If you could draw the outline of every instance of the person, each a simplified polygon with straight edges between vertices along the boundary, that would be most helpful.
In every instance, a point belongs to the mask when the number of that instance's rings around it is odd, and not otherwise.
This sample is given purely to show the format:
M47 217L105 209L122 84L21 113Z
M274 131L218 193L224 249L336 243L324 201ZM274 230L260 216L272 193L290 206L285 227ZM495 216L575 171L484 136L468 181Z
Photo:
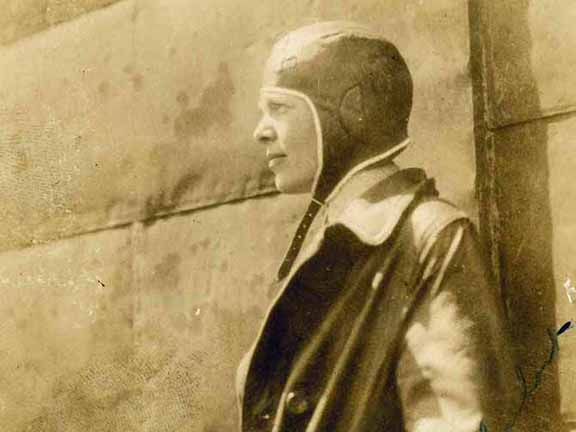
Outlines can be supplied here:
M463 212L439 197L433 181L420 168L401 169L393 160L409 145L408 124L411 110L413 86L410 71L396 46L364 26L347 22L325 22L305 26L287 34L276 43L265 68L259 103L262 116L254 132L255 140L263 146L278 190L284 193L310 193L310 202L278 271L279 289L253 345L239 366L237 378L241 431L335 432L398 431L503 431L512 424L518 401L518 388L500 295L485 266L474 226Z

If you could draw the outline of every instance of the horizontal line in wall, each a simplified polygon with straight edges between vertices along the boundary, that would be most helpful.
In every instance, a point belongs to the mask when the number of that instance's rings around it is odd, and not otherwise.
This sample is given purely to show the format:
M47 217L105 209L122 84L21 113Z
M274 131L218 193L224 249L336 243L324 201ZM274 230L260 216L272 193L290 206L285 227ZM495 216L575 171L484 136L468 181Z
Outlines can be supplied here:
M488 126L488 130L495 131L502 129L509 128L533 122L544 120L557 121L572 117L576 114L576 105L571 105L569 106L563 107L556 109L547 110L528 117L513 121L496 124L492 121Z
M142 223L151 226L154 222L171 217L188 214L224 205L237 203L252 199L256 199L272 195L277 195L280 193L273 186L247 191L241 195L234 194L228 197L210 200L202 202L195 201L190 203L184 203L178 207L167 211L157 213L149 217L143 217L135 215L127 215L124 219L120 219L110 223L79 230L73 230L63 235L29 244L18 245L2 248L0 248L0 254L6 252L17 250L23 250L85 235L93 234L106 231L126 228L135 223Z
M279 192L273 187L258 189L255 193L250 193L226 200L221 200L210 202L204 204L196 205L190 207L182 206L172 211L164 212L160 212L151 217L138 220L133 222L137 222L149 224L155 221L175 216L197 212L211 208L215 208L223 205L237 203L251 199L255 199L271 195L279 195Z
M111 3L97 6L90 8L79 14L72 14L65 18L51 23L47 23L44 25L32 30L25 30L15 37L7 38L4 40L0 40L0 49L10 46L56 28L63 25L74 21L82 17L95 12L101 11L105 9L110 8L120 3L126 2L132 0L117 0Z

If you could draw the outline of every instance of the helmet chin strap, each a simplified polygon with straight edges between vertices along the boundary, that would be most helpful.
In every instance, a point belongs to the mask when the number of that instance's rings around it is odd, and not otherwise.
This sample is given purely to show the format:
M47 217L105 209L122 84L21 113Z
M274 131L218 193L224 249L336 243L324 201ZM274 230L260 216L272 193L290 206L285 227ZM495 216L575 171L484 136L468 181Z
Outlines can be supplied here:
M285 253L284 258L277 274L277 280L279 281L285 278L291 271L301 249L309 229L317 215L323 204L316 200L311 200L307 209L299 224L297 229L287 250Z

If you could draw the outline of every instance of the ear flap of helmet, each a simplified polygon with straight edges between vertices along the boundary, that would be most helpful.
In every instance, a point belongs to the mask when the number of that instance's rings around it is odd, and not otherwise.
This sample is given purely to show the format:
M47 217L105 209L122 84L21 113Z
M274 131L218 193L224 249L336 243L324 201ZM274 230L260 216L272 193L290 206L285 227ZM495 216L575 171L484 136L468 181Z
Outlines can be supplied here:
M350 136L362 142L365 134L367 120L365 114L362 93L362 89L360 85L356 85L348 90L344 95L341 101L339 109L339 115L343 126Z

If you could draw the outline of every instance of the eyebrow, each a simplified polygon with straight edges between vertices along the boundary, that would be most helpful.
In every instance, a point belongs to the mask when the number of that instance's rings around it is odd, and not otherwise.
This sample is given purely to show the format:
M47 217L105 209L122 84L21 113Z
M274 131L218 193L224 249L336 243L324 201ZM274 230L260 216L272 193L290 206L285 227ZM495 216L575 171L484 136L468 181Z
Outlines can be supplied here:
M257 107L261 112L267 106L271 104L280 105L288 107L293 107L293 104L290 103L290 101L285 100L280 97L282 96L275 96L277 97L272 96L264 100L265 101L261 100L258 101Z

